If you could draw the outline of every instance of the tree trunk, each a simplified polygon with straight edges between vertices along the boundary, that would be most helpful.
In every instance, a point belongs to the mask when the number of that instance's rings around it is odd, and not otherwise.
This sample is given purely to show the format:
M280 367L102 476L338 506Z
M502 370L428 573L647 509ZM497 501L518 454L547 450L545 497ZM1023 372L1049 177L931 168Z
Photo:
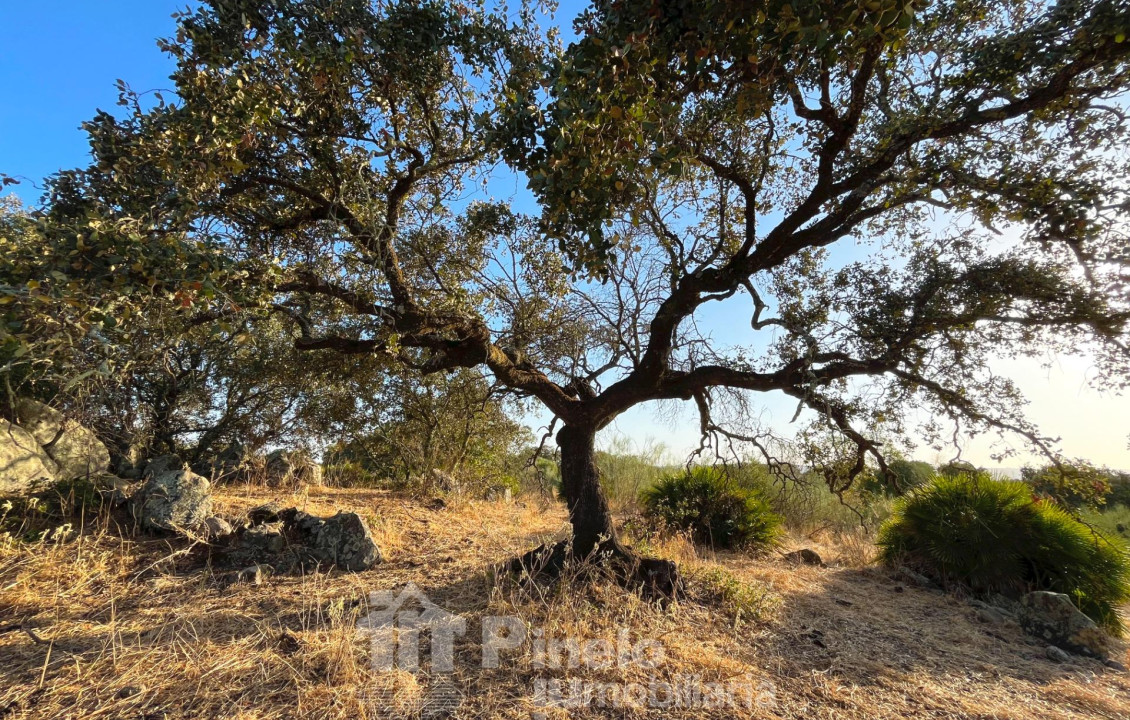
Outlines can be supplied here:
M683 591L683 583L674 562L641 556L619 542L608 503L601 485L595 461L595 430L592 426L567 425L558 432L557 440L561 453L562 490L566 501L573 532L572 540L539 547L503 565L503 570L532 579L536 577L557 577L566 566L574 563L584 573L596 570L628 587L641 589L645 597L665 603L678 596Z
M589 427L565 425L557 434L557 440L561 453L561 469L562 487L573 529L573 553L581 558L588 557L603 542L617 543L611 512L600 482L595 460L595 429Z

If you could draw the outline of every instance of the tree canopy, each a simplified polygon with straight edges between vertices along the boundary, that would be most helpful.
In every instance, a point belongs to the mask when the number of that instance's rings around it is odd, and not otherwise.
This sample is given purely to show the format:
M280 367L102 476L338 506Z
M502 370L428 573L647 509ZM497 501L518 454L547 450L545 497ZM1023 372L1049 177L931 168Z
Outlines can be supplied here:
M784 392L814 419L808 447L832 449L831 459L809 458L840 491L871 462L887 470L882 438L902 433L908 410L925 407L936 418L935 437L958 426L1014 432L1054 457L1054 442L1027 421L1015 385L992 371L993 358L1058 349L1094 352L1104 383L1124 387L1127 376L1126 91L1130 81L1130 9L1115 0L901 2L619 0L594 2L576 21L578 40L562 48L538 29L536 7L524 6L510 19L487 7L412 0L388 3L213 0L180 17L176 35L161 45L176 60L175 97L137 95L123 84L124 115L101 113L88 124L95 163L55 178L48 204L53 246L83 277L162 296L187 313L219 322L244 315L286 321L299 350L384 357L422 375L476 367L516 396L537 398L559 422L563 488L581 555L600 547L623 556L593 462L594 434L626 409L654 400L693 400L700 414L704 450L751 444L782 473L769 432L753 423L758 392ZM541 215L527 218L473 190L501 159L526 176ZM700 330L697 318L711 303L725 303L757 339L733 342Z

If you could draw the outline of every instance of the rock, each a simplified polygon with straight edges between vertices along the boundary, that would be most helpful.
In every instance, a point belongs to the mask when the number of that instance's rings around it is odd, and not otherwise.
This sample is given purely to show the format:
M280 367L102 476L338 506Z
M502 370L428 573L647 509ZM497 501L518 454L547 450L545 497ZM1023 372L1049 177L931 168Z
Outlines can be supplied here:
M295 451L277 450L267 455L264 471L264 476L266 483L269 487L297 487L304 484L311 485L321 485L321 468L303 451Z
M140 485L136 482L109 474L99 476L93 480L94 487L102 497L103 501L112 507L119 507L126 504Z
M1111 642L1104 632L1089 618L1078 609L1065 594L1037 590L1024 595L1021 600L1018 622L1025 632L1043 641L1048 642L1070 652L1102 658L1106 657Z
M311 551L322 563L335 565L341 569L353 572L367 570L382 561L381 554L366 523L356 512L340 512L321 523L312 534Z
M433 491L446 494L452 494L459 493L461 489L460 485L457 479L448 473L438 468L434 468L430 471L429 478L429 482Z
M898 575L903 579L910 583L926 589L937 589L938 585L931 579L904 566L898 567Z
M179 471L187 469L187 464L178 456L174 454L165 454L152 459L147 463L141 477L147 480L151 477L156 475Z
M496 502L500 501L508 503L512 501L513 493L510 487L504 486L496 486L487 489L484 495L484 499L491 502Z
M272 502L254 508L248 512L248 518L252 525L260 525L266 523L274 523L279 522L282 510L276 503Z
M0 495L19 495L31 493L53 482L56 478L57 466L41 447L31 433L7 421L0 420Z
M1109 668L1118 672L1123 673L1127 672L1126 666L1119 662L1113 659L1109 658L1104 661L1104 665Z
M194 467L194 471L206 476L214 483L227 483L238 482L249 478L253 464L252 457L248 455L243 445L236 439L223 450L210 459L206 459L200 462Z
M282 572L306 571L319 567L333 567L352 572L367 570L382 561L381 553L363 519L355 513L340 512L330 518L321 518L293 508L279 511L272 505L251 511L253 524L228 538L226 551L228 565L237 567L268 563Z
M1045 650L1045 654L1048 659L1054 662L1059 663L1070 662L1070 655L1062 649L1054 645L1048 645Z
M818 566L825 566L822 558L814 551L808 548L804 548L799 550L788 553L783 556L784 560L793 564L802 564Z
M1006 619L1003 613L995 609L986 607L982 607L977 609L976 613L977 617L981 622L994 625L999 625L1004 623Z
M201 529L211 514L210 482L204 478L186 469L152 474L134 497L134 513L144 529L150 530Z
M204 522L204 526L206 537L211 540L219 539L233 533L233 528L231 524L222 518L215 516L209 516Z
M58 467L56 477L63 480L89 476L108 472L110 464L110 455L108 450L92 431L79 423L69 419L56 409L30 399L21 399L15 407L19 425L32 434Z
M237 582L243 582L257 586L262 584L265 574L262 566L257 564L245 568L239 571L237 578Z
M140 693L141 689L135 686L124 686L117 692L116 697L119 699L126 699L134 696Z

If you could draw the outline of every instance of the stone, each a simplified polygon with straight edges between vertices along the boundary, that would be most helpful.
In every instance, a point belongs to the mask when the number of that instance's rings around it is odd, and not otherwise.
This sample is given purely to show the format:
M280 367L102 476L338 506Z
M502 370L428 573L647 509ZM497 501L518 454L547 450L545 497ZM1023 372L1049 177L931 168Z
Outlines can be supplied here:
M303 485L321 485L321 468L303 451L295 451L277 450L267 455L264 471L265 483L270 487L297 487Z
M214 540L222 538L232 534L233 528L229 522L218 516L210 516L204 522L205 536L210 540Z
M42 448L31 433L7 421L0 420L0 495L19 495L30 494L54 482L58 468Z
M783 556L784 560L793 564L802 564L818 566L824 566L824 562L817 552L807 548L788 553Z
M237 576L237 581L246 583L257 586L262 584L264 579L265 573L262 565L256 564L240 570Z
M1062 649L1054 645L1048 645L1045 650L1045 654L1048 659L1054 662L1059 663L1070 662L1070 655Z
M1022 629L1028 634L1073 653L1105 659L1110 647L1110 639L1095 623L1075 606L1067 595L1048 591L1029 592L1021 598L1018 621Z
M937 584L931 579L904 566L898 567L898 574L901 578L910 583L926 589L938 589Z
M1104 661L1104 665L1109 668L1117 672L1123 673L1127 672L1127 667L1123 664L1113 659L1109 658Z
M204 527L206 521L211 515L210 484L208 480L186 469L174 470L151 475L134 497L134 513L143 529L154 531L183 529L198 530Z
M321 518L293 508L279 510L273 506L265 506L251 511L252 525L227 538L225 551L228 565L237 567L268 563L283 573L333 567L352 572L367 570L382 561L382 555L366 523L357 513L340 512L330 518Z
M976 616L981 622L994 625L999 625L1004 623L1006 619L1003 613L993 608L985 607L979 607L976 612Z
M187 469L187 464L178 456L174 454L166 454L151 459L145 466L142 476L146 480L155 475L164 474L172 472L176 472Z
M56 479L65 480L107 473L110 466L110 453L93 431L73 420L66 418L61 412L42 403L28 399L22 399L15 405L19 425L33 435L46 453L57 464Z
M309 545L313 553L322 563L336 566L341 569L355 572L369 569L382 561L381 553L366 523L356 512L340 512L323 521L311 533L312 538Z
M275 503L271 502L254 508L248 512L248 518L253 526L262 524L279 522L282 509Z

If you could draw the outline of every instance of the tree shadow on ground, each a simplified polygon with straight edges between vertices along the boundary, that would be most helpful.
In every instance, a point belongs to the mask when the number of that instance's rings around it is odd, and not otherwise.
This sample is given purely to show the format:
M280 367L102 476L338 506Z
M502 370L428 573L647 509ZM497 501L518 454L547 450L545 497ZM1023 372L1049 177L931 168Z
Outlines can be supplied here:
M1110 717L1122 717L1130 707L1130 687L1125 678L1096 659L1074 656L1067 663L1055 663L1046 656L1046 644L1027 637L1016 623L1007 618L1002 622L983 621L969 598L950 593L907 585L879 567L856 569L796 569L820 577L811 590L786 594L775 629L755 652L761 662L773 662L786 677L817 677L859 691L911 692L926 676L939 686L990 685L1014 679L1041 687L1062 680L1106 676L1120 687L1126 705L1109 704ZM1114 658L1125 661L1126 645L1119 640Z

